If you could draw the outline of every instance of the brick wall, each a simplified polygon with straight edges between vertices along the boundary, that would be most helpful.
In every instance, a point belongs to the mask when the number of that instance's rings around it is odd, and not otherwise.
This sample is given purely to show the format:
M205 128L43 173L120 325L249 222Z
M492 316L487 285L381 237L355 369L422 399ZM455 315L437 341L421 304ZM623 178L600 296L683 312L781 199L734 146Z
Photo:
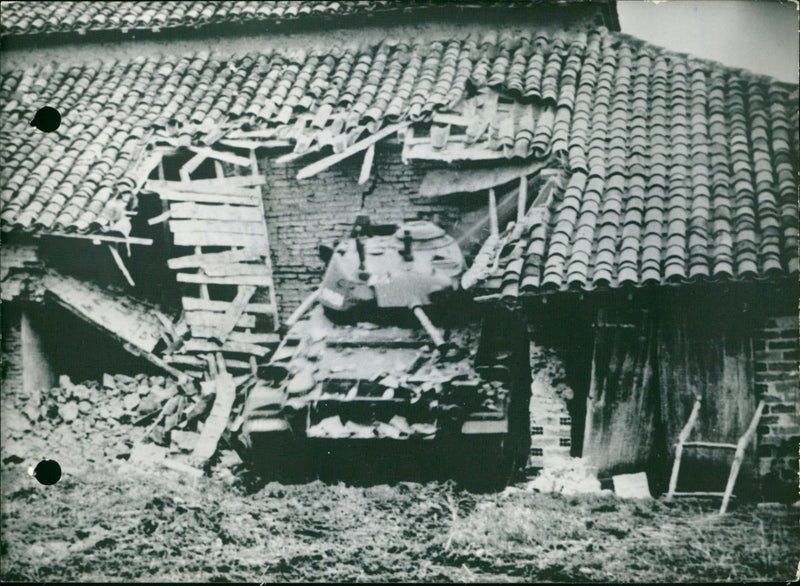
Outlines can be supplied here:
M800 443L800 417L798 413L799 392L798 365L800 354L798 347L798 316L769 317L756 334L754 341L755 358L754 373L757 398L766 400L765 409L757 433L759 469L763 484L764 495L767 499L796 500L798 485L798 447Z
M404 220L419 218L433 221L457 238L464 225L464 219L477 217L486 204L485 195L428 199L418 197L419 187L427 170L447 167L429 163L411 162L405 166L400 159L400 148L394 145L377 145L370 179L363 186L357 183L364 155L358 153L311 178L301 181L296 180L297 172L314 160L309 158L289 166L275 166L267 157L259 161L260 171L266 175L264 198L278 304L283 321L307 295L315 290L321 279L324 267L318 256L318 245L347 237L358 214L368 214L373 223L398 223ZM489 233L475 235L479 241Z

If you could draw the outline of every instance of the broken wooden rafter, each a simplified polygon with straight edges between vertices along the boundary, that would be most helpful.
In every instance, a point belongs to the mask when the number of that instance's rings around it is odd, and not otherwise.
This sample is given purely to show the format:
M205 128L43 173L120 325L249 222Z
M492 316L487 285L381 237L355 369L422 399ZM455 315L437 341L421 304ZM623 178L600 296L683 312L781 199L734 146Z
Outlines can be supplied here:
M244 206L257 206L259 198L255 195L239 195L231 193L219 193L181 192L164 189L156 192L162 200L170 201L226 204Z
M297 175L298 180L309 178L343 160L363 150L376 143L380 140L396 132L400 129L410 125L410 121L401 123L389 125L376 133L366 138L356 142L341 152L322 159L300 170Z
M45 236L51 236L71 238L91 240L94 244L98 245L102 242L107 242L142 245L148 246L153 244L153 240L148 238L110 236L99 234L82 234L58 232L50 232L42 235Z
M108 244L108 248L115 262L127 281L131 287L135 287L136 285L121 256L113 244Z
M256 290L255 286L240 286L236 296L220 319L216 329L211 337L218 342L223 343L236 325L239 319Z

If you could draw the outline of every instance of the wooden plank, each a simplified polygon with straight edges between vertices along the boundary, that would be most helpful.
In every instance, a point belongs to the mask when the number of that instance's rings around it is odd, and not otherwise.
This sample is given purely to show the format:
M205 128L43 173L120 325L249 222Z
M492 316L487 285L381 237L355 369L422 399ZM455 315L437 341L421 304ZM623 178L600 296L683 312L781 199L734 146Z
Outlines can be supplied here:
M226 138L217 141L220 145L229 146L235 148L255 149L262 148L288 148L292 146L291 142L287 140L273 139L267 140L237 139Z
M488 208L489 206L490 228L490 235L496 237L499 231L498 224L497 206L495 192L493 188L490 188L488 192L489 197Z
M268 254L268 248L266 238L262 235L226 233L194 232L176 232L174 235L174 244L180 246L213 246L244 247L253 249L264 255Z
M199 268L207 275L215 277L244 275L251 276L272 276L271 271L263 264L241 263L219 263L209 264L201 264Z
M235 326L252 296L255 292L256 288L252 286L241 286L235 298L221 318L217 327L215 333L212 337L219 342L224 342Z
M211 458L216 451L218 443L228 423L236 395L236 386L232 377L226 370L223 359L219 355L219 375L214 379L216 390L214 401L211 411L205 423L192 455L195 464L201 467Z
M220 194L241 197L256 197L260 196L260 189L253 187L245 187L234 184L227 184L223 181L238 179L235 177L228 177L230 178L207 180L179 181L156 180L154 179L148 180L145 185L148 190L156 192L166 191L184 193Z
M176 276L178 282L188 283L205 284L230 285L253 285L267 287L272 286L272 277L265 275L247 275L224 277L214 277L202 274L195 274L177 273Z
M440 150L436 150L429 144L404 145L403 155L406 160L417 159L451 162L459 160L494 160L506 158L502 150L491 150L483 143L471 145L465 145L457 141L451 140L447 146Z
M212 329L218 327L222 320L224 313L204 310L195 310L191 311L187 310L185 318L187 324L191 327L193 332L195 327L204 327ZM250 328L255 326L255 316L248 313L242 313L235 322L236 327ZM229 306L231 303L220 302Z
M171 230L176 233L181 232L198 232L221 233L246 234L262 235L266 236L266 227L263 221L259 222L224 220L202 220L189 219L185 220L170 220L169 225Z
M274 332L260 333L234 331L228 333L225 342L238 342L256 344L276 344L280 342L280 335ZM198 326L192 329L192 336L195 338L208 339L212 341L220 342L215 336L216 328L211 328Z
M396 132L400 129L410 125L410 121L401 123L389 125L376 133L364 139L357 142L340 153L324 158L300 170L297 176L298 181L309 178L343 160L361 151L374 144L380 140Z
M192 311L199 311L222 312L226 311L229 302L223 301L205 300L189 297L182 297L182 306L187 312ZM276 310L275 305L264 303L249 303L245 310L248 313L274 314Z
M262 257L256 250L245 248L215 253L204 253L185 256L167 260L169 268L173 269L192 268L210 264L225 263L233 263L241 261L253 261L260 260Z
M683 445L684 448L689 447L696 447L716 449L731 449L735 450L738 446L735 444L721 443L717 443L701 441L696 441L692 442L685 442Z
M251 222L265 222L265 218L256 207L244 206L216 205L204 205L192 202L181 202L170 205L170 214L173 219L194 219L225 220Z
M520 182L518 196L517 221L518 225L521 225L525 215L527 204L527 176L523 173L520 177Z
M192 339L187 341L184 347L186 351L201 352L212 352L216 351L233 352L246 354L250 354L261 357L265 356L270 350L269 348L250 343L228 341L224 344L220 345L210 340L202 339Z
M419 195L427 197L434 197L458 193L473 193L508 183L523 176L528 176L535 173L547 165L546 161L531 164L500 166L489 168L467 169L452 170L448 169L433 170L425 174L419 190Z
M258 197L250 195L245 196L227 193L216 193L182 192L166 190L151 190L157 193L162 200L205 203L215 203L245 206L258 206Z

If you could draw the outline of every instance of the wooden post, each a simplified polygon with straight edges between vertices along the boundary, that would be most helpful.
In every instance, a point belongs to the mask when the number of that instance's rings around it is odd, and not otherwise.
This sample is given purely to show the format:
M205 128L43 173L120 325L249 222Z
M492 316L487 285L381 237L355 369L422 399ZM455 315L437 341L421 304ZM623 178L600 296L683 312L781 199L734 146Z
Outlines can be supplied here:
M490 231L492 236L497 236L499 232L498 223L496 198L494 189L490 187L489 192L489 209L490 227Z
M745 449L756 432L757 426L762 414L765 403L762 399L758 405L754 416L748 428L743 436L739 439L726 488L723 498L719 514L721 515L725 514L737 479L744 455Z
M697 397L689 418L679 435L678 441L676 447L676 451L668 489L667 498L672 498L676 490L680 466L684 445L690 434L696 422L699 412L701 404L701 398Z
M55 384L55 378L43 348L42 341L38 331L33 326L27 311L23 311L21 317L20 331L22 362L23 392L26 397L33 397L42 390L47 391Z
M520 183L518 197L517 220L517 224L521 226L525 214L527 202L527 177L524 175L520 175Z

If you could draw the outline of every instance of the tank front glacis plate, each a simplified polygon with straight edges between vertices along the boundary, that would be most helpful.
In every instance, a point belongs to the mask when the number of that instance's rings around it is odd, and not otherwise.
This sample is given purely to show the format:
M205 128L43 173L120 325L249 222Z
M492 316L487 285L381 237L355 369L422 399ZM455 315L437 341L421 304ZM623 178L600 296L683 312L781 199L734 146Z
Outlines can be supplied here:
M251 393L246 404L243 434L285 430L277 420L292 426L292 431L314 438L380 438L403 439L411 437L432 438L443 431L459 433L467 420L496 421L499 425L489 428L497 430L505 423L508 398L507 385L483 378L472 366L480 329L477 324L449 330L450 341L458 351L458 356L441 359L423 328L382 327L371 323L344 325L334 324L326 316L321 305L317 305L292 327L265 370L273 380L262 380Z

